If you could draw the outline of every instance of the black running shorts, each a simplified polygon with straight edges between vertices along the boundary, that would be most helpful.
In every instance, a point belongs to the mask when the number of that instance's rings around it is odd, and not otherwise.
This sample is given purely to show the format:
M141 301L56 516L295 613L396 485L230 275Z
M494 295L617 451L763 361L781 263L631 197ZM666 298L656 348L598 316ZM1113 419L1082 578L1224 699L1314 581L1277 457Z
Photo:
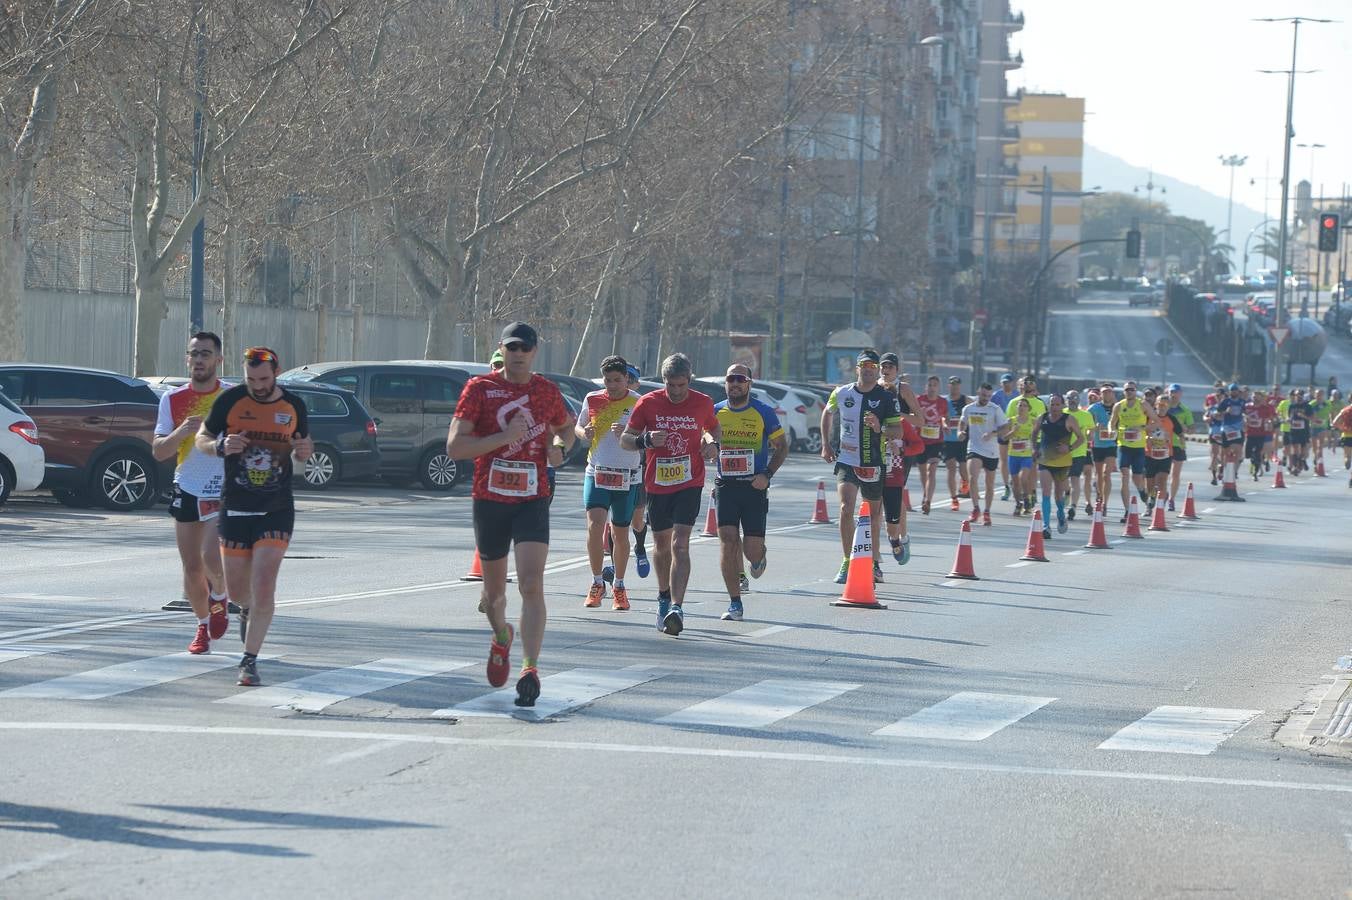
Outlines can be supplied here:
M981 461L982 467L985 471L992 472L997 471L999 464L999 458L987 457L977 453L969 452L965 458L969 461L976 459Z
M742 534L748 537L765 537L766 523L768 511L768 491L759 490L752 486L749 480L722 480L717 484L716 499L716 514L718 527L740 527Z
M662 532L670 529L677 525L693 527L698 517L703 491L702 486L695 486L669 493L649 493L648 502L648 519L654 532Z
M851 484L857 486L862 497L871 502L876 502L882 499L883 493L883 479L881 467L877 470L877 479L873 481L862 481L851 466L837 461L834 470L838 484Z
M169 514L177 522L188 524L210 521L218 517L222 507L221 499L203 499L182 490L180 486L175 485L169 507Z
M226 556L248 556L254 549L267 546L284 548L289 545L294 530L295 510L292 508L263 514L232 514L226 511L217 518L222 554Z
M482 561L495 561L507 557L513 544L528 542L548 544L550 539L549 497L542 497L519 503L509 503L475 498L472 502L472 515L476 545Z

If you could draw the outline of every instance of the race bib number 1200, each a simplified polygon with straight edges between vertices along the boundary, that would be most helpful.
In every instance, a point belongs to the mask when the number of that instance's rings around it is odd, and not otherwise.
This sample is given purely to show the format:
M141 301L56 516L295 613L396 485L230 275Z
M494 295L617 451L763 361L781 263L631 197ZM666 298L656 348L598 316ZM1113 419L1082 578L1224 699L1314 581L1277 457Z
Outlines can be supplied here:
M690 481L692 476L691 457L687 455L673 458L657 458L655 465L655 484L665 487L678 485Z

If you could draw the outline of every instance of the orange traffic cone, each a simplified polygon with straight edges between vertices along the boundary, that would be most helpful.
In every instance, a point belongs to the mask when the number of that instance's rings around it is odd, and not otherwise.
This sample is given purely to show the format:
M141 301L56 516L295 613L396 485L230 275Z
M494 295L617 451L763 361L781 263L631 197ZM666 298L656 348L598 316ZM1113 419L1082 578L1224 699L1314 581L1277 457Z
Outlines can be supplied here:
M1148 530L1166 532L1170 530L1167 525L1164 508L1165 504L1163 491L1158 493L1154 507L1154 513Z
M872 523L869 504L865 501L856 520L855 534L842 597L830 605L853 608L886 609L886 605L877 602L874 584L874 564L872 540Z
M1286 489L1284 477L1283 467L1279 466L1275 473L1272 488Z
M476 546L474 553L471 566L469 572L460 578L463 581L483 581L483 575L480 557Z
M974 572L972 550L970 521L964 521L961 527L957 551L953 568L948 577L975 580L980 580Z
M1326 473L1324 463L1322 451L1317 458L1314 473L1316 477L1326 477Z
M1240 502L1247 502L1239 494L1237 490L1236 477L1237 465L1232 462L1226 462L1223 467L1222 482L1222 492L1216 499L1221 501Z
M1106 537L1106 533L1103 512L1103 504L1099 502L1094 509L1090 538L1085 547L1089 549L1112 549Z
M1129 501L1126 527L1123 532L1122 536L1126 538L1135 538L1139 539L1144 538L1140 528L1139 509L1136 495L1131 495Z
M912 506L909 494L909 489L904 487L903 490L903 506L907 512L914 512L915 508Z
M711 489L710 494L710 502L705 526L701 536L710 537L714 537L718 536L718 531L716 509L716 491Z
M825 491L825 485L824 481L819 481L817 491L816 504L813 516L808 520L808 524L831 524L831 520L828 513Z
M1043 530L1040 510L1035 510L1034 515L1030 522L1029 533L1025 553L1020 559L1027 561L1040 561L1045 562L1049 561L1045 554L1042 531Z
M1192 482L1188 482L1184 508L1180 518L1188 520L1197 520L1200 518L1196 511L1194 496L1194 487Z

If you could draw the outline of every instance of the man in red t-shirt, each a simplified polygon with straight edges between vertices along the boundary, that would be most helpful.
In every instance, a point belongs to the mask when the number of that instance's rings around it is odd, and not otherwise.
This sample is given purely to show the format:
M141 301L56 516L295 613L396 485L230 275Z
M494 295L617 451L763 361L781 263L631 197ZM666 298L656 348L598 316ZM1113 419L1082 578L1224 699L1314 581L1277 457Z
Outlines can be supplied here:
M693 371L689 359L679 352L664 359L660 372L666 389L644 395L633 408L620 444L627 450L647 450L643 482L649 499L648 514L654 540L654 562L659 587L657 627L669 635L678 636L683 627L683 601L690 574L689 538L699 512L704 482L705 460L716 459L721 432L711 396L689 389Z
M514 545L518 584L523 603L520 623L525 649L521 674L516 686L518 706L533 706L541 690L536 665L543 641L546 617L542 574L548 553L550 488L546 465L559 466L574 441L573 420L557 386L531 370L539 338L533 327L517 321L503 329L500 345L505 361L504 369L471 379L461 393L448 434L447 451L452 459L475 458L472 504L476 546L483 570L482 605L493 631L487 670L488 682L496 688L506 683L510 670L510 649L515 632L506 619L506 582L509 552Z
M1255 481L1262 472L1271 467L1267 460L1271 452L1275 437L1277 414L1275 405L1262 390L1255 390L1250 401L1244 406L1245 440L1245 458L1252 460L1251 473Z
M920 433L924 446L924 451L920 467L923 494L922 513L926 515L930 513L936 482L937 468L943 446L943 433L946 419L950 416L948 400L939 394L940 382L938 376L931 375L927 380L925 393L917 398L921 418Z

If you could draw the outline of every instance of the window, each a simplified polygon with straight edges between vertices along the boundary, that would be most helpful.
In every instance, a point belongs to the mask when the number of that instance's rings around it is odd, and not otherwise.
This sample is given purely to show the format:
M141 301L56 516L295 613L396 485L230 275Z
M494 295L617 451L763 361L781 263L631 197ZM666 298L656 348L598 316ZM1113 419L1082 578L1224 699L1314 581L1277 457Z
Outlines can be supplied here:
M75 372L49 371L32 372L34 385L33 392L35 396L34 405L53 407L89 406L122 401L121 382L98 375L91 375Z
M342 388L355 393L359 392L360 384L360 377L357 373L344 372L346 373L335 374L331 376L322 376L316 380Z
M15 371L0 372L0 392L16 403L21 403L25 401L24 392L24 373Z
M463 385L454 379L440 376L423 376L423 383L424 413L434 415L452 415L458 402Z
M309 417L336 417L341 418L348 416L348 407L341 395L315 392L292 390L304 402Z
M418 377L413 374L377 374L370 377L370 407L373 412L390 414L411 413L422 413L422 403L419 393Z

